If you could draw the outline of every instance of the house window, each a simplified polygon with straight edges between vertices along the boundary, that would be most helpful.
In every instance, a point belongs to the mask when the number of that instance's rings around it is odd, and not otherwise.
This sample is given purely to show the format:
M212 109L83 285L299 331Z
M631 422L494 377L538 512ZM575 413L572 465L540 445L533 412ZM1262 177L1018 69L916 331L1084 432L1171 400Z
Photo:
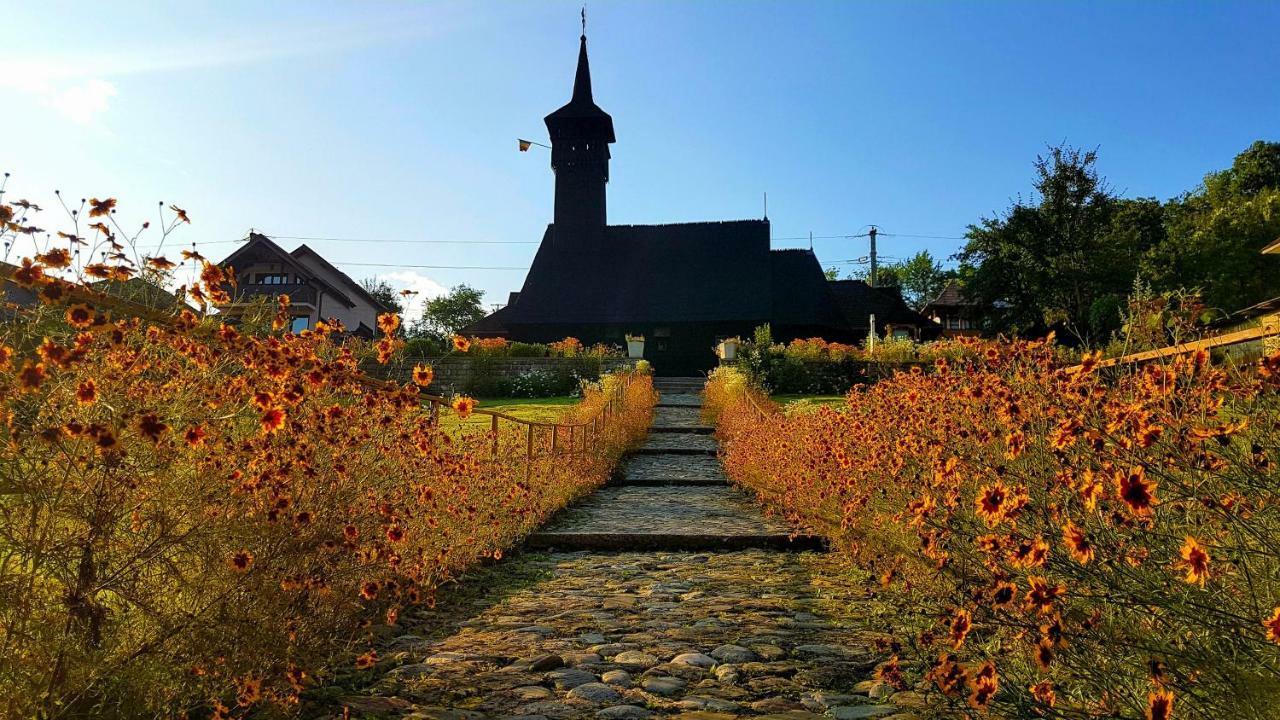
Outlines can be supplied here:
M288 273L259 273L256 277L256 284L273 285L279 285L288 284L289 278Z
M893 329L893 337L896 339L911 339L911 331L908 329Z
M955 330L961 329L961 320L956 317L947 317L947 328Z
M307 316L297 316L293 318L291 325L291 332L296 334L309 328L310 322L310 318Z

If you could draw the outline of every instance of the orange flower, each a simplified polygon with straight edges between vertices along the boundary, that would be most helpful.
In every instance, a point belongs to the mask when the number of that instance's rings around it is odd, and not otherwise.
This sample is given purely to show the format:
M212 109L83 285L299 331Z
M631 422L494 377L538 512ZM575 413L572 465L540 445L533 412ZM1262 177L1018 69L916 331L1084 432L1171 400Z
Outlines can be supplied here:
M1041 704L1052 708L1056 703L1056 692L1054 691L1052 682L1048 681L1042 681L1033 685L1028 688L1034 699Z
M412 371L412 378L414 383L421 387L427 387L433 382L434 376L434 371L431 365L427 365L417 364Z
M24 363L22 368L19 372L19 378L21 385L25 391L33 392L38 390L42 384L46 376L46 371L44 363L34 362L29 360Z
M1181 548L1180 553L1186 572L1185 581L1191 584L1198 584L1203 587L1208 577L1208 568L1210 557L1206 549L1194 538L1187 535Z
M399 315L394 313L384 313L377 316L377 324L384 334L388 336L394 334L401 324L401 319Z
M376 581L366 581L361 585L360 592L361 597L367 600L373 600L377 598L380 587Z
M117 202L115 198L108 198L104 200L100 200L95 197L89 200L91 207L88 217L99 217L107 215L113 212Z
M386 537L389 542L396 543L403 541L405 534L403 528L398 525L390 525L386 531Z
M1085 470L1076 486L1076 491L1080 496L1084 504L1086 509L1091 511L1096 509L1098 501L1103 492L1103 486L1094 473L1090 470Z
M968 702L970 706L976 709L983 710L989 707L998 689L999 680L994 663L986 660L969 679L970 695Z
M45 253L36 255L35 260L50 268L64 268L70 266L72 262L72 256L68 250L61 248L54 248Z
M454 335L452 338L452 345L456 351L465 353L469 351L471 344L468 339L460 335Z
M138 426L139 432L145 437L153 442L158 442L163 434L170 428L159 419L157 415L153 414L145 414L139 419Z
M93 404L97 398L96 382L90 377L79 384L76 391L76 397L78 404L85 405Z
M12 348L4 345L0 345L0 370L6 370L10 368L14 352Z
M204 439L206 435L206 431L201 426L197 425L188 429L184 435L184 439L187 444L192 447L198 447L204 444Z
M252 566L254 562L254 557L253 553L247 550L241 550L232 554L228 561L229 565L237 572L247 572Z
M949 632L954 648L958 649L962 646L967 635L970 631L972 627L971 613L963 608L957 608L952 616L949 626Z
M1118 495L1135 515L1145 517L1150 515L1156 502L1156 492L1157 483L1145 480L1145 468L1141 466L1136 466L1127 471L1116 471L1115 478Z
M361 669L366 669L376 664L377 658L377 654L375 650L370 650L357 657L355 664L356 668Z
M451 403L452 408L460 418L465 419L470 416L477 403L475 399L465 396L456 396Z
M269 408L263 412L260 420L263 431L268 434L274 433L278 431L284 426L286 419L286 412L278 406Z
M1172 713L1174 704L1174 697L1172 691L1162 689L1150 692L1148 698L1148 707L1146 711L1146 720L1168 720L1172 717Z
M1009 496L1008 488L1002 483L998 482L992 485L985 486L980 490L976 502L978 515L983 518L988 527L994 527L1004 517L1005 503Z
M94 320L94 314L92 310L88 305L81 303L77 303L68 307L65 314L65 318L68 324L77 329L85 329L90 327Z
M1043 566L1048 558L1050 548L1047 542L1041 537L1019 541L1009 552L1009 562L1016 567L1023 569L1029 569Z
M894 655L888 660L880 665L875 672L875 679L880 682L884 683L895 689L906 689L907 684L902 674L900 663L898 656Z
M1027 578L1030 589L1026 595L1026 605L1028 610L1035 610L1041 615L1049 615L1053 610L1053 603L1066 592L1062 585L1051 585L1046 577L1038 576L1028 576Z
M1280 644L1280 605L1273 610L1273 612L1270 617L1262 622L1265 629L1267 639L1274 643Z
M1053 642L1048 638L1042 638L1036 646L1035 655L1035 662L1042 672L1049 672L1054 657L1053 650Z
M990 594L991 604L993 608L998 609L1008 607L1016 597L1017 588L1013 583L1007 582L1000 582L992 590Z
M1063 541L1073 559L1080 564L1087 564L1095 557L1095 550L1087 535L1071 521L1063 529Z
M35 264L29 258L23 258L21 268L14 272L13 279L19 285L30 288L43 283L46 279L43 270L43 266Z

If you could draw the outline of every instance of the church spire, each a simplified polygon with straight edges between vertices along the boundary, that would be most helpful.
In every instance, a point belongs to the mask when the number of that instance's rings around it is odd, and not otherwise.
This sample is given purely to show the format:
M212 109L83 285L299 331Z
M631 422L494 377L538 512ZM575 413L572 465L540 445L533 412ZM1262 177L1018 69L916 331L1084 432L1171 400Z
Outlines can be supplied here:
M564 242L585 241L604 229L607 221L605 189L609 176L610 144L615 142L612 118L594 103L586 45L584 8L583 25L572 97L568 103L547 116L545 120L552 146L551 164L556 176L555 223L558 237L564 237Z
M590 70L587 51L586 37L584 33L580 38L580 48L571 104L593 104Z

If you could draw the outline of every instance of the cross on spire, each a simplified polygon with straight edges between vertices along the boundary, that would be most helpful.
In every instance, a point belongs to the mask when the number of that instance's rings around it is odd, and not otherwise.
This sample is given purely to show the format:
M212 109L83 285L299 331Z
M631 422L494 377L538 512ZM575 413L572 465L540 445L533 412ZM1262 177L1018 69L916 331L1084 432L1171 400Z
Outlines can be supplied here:
M582 34L585 38L585 25L586 21L585 12L585 5L581 8L581 14Z

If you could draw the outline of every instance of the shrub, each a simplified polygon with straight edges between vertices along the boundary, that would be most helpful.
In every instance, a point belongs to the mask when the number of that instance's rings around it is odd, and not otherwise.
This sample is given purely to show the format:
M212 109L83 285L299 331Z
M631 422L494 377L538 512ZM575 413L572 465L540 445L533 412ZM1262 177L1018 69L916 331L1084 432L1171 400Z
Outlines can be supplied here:
M705 397L725 444L725 468L734 481L752 489L769 508L825 535L854 562L879 574L895 604L895 644L887 646L909 681L922 682L934 704L990 710L1003 717L1142 717L1171 695L1181 717L1271 717L1280 699L1280 505L1275 434L1280 426L1280 354L1245 372L1214 368L1204 352L1101 377L1088 368L1061 368L1047 343L970 343L963 361L938 360L934 372L900 372L874 385L854 387L845 407L760 417L731 375L713 375ZM883 668L880 677L906 688L896 674Z
M373 382L357 372L357 346L341 343L330 324L295 335L278 330L288 316L285 298L271 330L254 337L190 311L158 317L52 276L52 263L26 261L16 280L39 291L48 303L13 316L0 327L0 538L0 680L6 717L73 716L244 715L266 704L293 713L302 693L374 633L395 625L399 612L431 601L441 584L482 558L495 557L567 503L603 483L617 457L648 428L653 398L649 376L629 373L592 386L567 416L583 422L611 403L611 418L587 453L551 452L552 439L539 433L533 466L526 465L524 426L503 425L498 433L448 438L420 407L417 387ZM215 298L223 279L217 267L205 264L198 291ZM386 334L367 349L387 362L400 345ZM394 333L397 317L382 317L382 333Z

